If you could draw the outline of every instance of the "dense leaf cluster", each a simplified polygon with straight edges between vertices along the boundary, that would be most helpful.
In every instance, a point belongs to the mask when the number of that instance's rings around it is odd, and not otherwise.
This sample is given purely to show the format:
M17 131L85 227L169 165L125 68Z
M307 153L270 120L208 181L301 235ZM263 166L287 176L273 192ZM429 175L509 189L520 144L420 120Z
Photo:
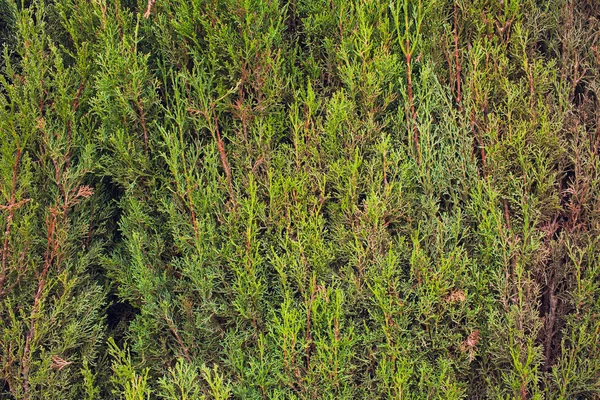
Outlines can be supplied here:
M595 0L187 0L0 0L0 233L0 397L10 399L359 399L384 398L437 399L490 398L545 399L600 398L600 4Z

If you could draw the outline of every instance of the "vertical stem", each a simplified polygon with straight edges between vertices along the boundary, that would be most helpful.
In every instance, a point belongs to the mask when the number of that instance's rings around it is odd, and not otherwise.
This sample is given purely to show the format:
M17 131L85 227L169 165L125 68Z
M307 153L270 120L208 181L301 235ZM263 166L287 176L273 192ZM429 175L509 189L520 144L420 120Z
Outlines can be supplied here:
M8 212L6 230L5 228L4 239L2 254L2 268L0 272L0 293L5 283L7 272L8 252L10 233L13 217L14 219L14 211L16 207L16 192L18 169L22 152L17 148L14 166L13 167L13 172L11 188L11 195L9 204L7 206Z
M410 51L406 52L407 76L407 86L409 106L410 106L409 126L412 126L413 134L413 139L417 156L418 164L421 160L421 155L419 141L419 134L417 126L417 118L414 100L412 77L412 55ZM406 42L407 49L410 47L410 42L407 37Z
M148 150L148 135L146 123L145 113L142 107L140 98L138 98L137 105L138 110L143 132L144 142L146 153Z
M236 201L235 203L234 191L232 182L231 169L227 158L227 154L225 150L224 142L221 136L217 116L216 118L216 114L214 117L216 137L217 141L217 146L225 173L229 189L230 195L231 200L235 207Z
M457 93L457 98L456 98L459 109L462 108L461 104L462 100L461 85L461 75L462 67L460 62L459 51L458 31L457 12L457 4L458 3L454 2L454 34L455 56L456 79Z
M30 317L30 323L26 338L22 359L23 371L23 387L25 394L24 400L27 400L29 391L29 369L31 358L31 345L35 332L35 324L41 301L44 288L45 288L47 275L57 253L59 246L56 230L57 229L59 209L53 208L50 211L50 216L47 220L47 246L43 270L38 281L38 285Z

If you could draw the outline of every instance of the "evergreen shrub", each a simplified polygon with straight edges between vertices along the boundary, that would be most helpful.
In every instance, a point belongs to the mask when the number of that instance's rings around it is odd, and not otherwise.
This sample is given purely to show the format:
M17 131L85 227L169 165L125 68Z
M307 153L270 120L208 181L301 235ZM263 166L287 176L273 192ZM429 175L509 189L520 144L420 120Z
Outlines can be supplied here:
M599 399L600 390L600 4L597 0L187 0L0 0L0 324L0 398L11 399L513 399Z

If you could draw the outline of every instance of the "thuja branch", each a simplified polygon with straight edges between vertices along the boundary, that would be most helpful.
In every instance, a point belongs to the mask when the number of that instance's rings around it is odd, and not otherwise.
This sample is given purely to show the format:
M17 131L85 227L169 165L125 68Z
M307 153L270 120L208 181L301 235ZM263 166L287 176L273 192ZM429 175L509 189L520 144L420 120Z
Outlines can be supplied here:
M391 5L396 31L398 43L404 56L406 65L407 97L409 113L407 120L407 124L413 135L413 141L418 162L420 163L421 157L417 120L412 73L413 65L413 57L420 43L420 32L424 14L421 0L419 0L416 10L416 17L414 9L409 9L409 0L402 0L402 7L403 25L400 20L400 7Z
M457 104L460 110L462 107L461 78L462 67L461 65L459 51L459 46L458 23L458 10L457 3L455 0L454 5L453 19L454 27L453 31L455 52L454 51L455 58L456 80L456 88L457 92L456 97Z
M24 204L30 200L26 199L17 202L16 199L17 179L20 161L22 154L22 150L18 148L16 152L12 176L10 200L8 204L4 206L0 206L0 209L7 210L8 214L6 221L6 226L4 234L4 239L2 251L2 261L0 273L0 297L5 293L4 286L8 273L7 267L9 248L9 242L14 214L15 210L19 208Z
M217 143L217 147L219 152L221 161L225 172L229 190L230 194L231 201L235 204L235 199L230 166L228 161L227 154L225 150L224 142L221 136L220 131L218 120L215 115L214 121L215 123L215 131Z
M235 199L235 195L232 178L231 168L228 159L224 141L222 137L218 118L214 110L214 102L210 111L204 110L199 110L192 108L188 108L188 112L192 114L202 114L206 120L208 127L212 132L215 140L224 172L231 201L235 209L236 202Z
M51 267L55 262L58 256L63 243L59 235L59 230L64 228L67 224L67 213L68 209L80 202L84 198L90 198L93 194L93 189L88 186L80 186L77 191L67 192L63 192L63 199L59 200L60 206L57 205L49 208L49 214L46 219L47 237L47 244L44 259L44 265L38 280L38 284L32 308L29 319L29 329L27 333L23 352L22 361L23 388L25 393L25 399L28 399L28 394L30 389L29 382L29 373L31 361L31 345L34 338L36 325L49 272ZM74 195L71 199L69 195Z

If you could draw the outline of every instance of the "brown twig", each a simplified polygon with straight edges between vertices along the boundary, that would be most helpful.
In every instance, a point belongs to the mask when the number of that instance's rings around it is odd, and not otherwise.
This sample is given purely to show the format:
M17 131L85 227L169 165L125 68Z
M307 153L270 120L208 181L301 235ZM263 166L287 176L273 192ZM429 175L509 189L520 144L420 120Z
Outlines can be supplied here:
M178 332L177 328L173 322L169 317L165 316L169 329L175 338L179 345L183 351L186 359L189 363L193 363L189 354L189 350L187 346L185 346L181 337Z
M556 325L558 300L555 292L556 276L553 274L547 289L548 297L548 312L546 316L545 323L546 334L545 341L545 357L543 369L544 371L548 371L551 365L552 359L552 342L556 332L555 325Z
M475 137L477 142L477 146L479 147L481 160L482 164L482 175L485 179L487 175L487 168L486 164L487 158L486 154L485 147L481 133L474 112L471 112L471 127L474 133L475 133Z
M153 6L156 1L157 0L148 0L147 5L147 9L144 15L144 18L147 19L149 18L151 13L152 9Z
M66 157L66 164L68 168L70 166L71 156L72 131L72 121L70 118L67 124L67 147L68 151ZM75 113L79 107L80 104L79 101L80 96L84 88L84 81L82 81L76 93L72 104L73 112Z
M503 200L504 210L504 214L506 225L507 223L508 230L511 230L510 216L509 211L508 203L507 199L505 199Z
M61 222L65 223L68 208L78 203L81 198L89 198L93 193L93 189L88 186L80 186L76 192L74 190L70 193L74 194L73 198L69 199L68 193L63 191L62 205L49 208L50 215L46 218L47 234L47 244L44 261L44 266L38 280L38 286L34 298L32 309L30 315L30 323L26 338L22 359L23 389L25 393L24 399L27 400L29 391L29 370L31 359L31 344L33 340L35 332L35 326L42 299L42 295L47 282L47 277L51 266L54 264L59 252L61 245L58 235L58 227Z
M457 14L457 4L455 0L454 5L454 31L455 59L456 78L457 94L457 98L456 98L459 109L461 108L462 97L461 92L461 75L462 67L460 62L459 53L458 29Z
M216 115L214 117L216 138L217 140L217 147L219 152L222 165L224 169L229 189L231 201L235 204L235 199L230 166L228 162L227 155L225 148L224 142L221 137L219 125Z
M11 188L11 195L9 204L7 206L3 206L2 208L8 210L8 214L6 224L2 254L2 268L0 272L0 293L6 280L7 272L8 252L10 233L14 216L14 211L29 200L23 200L19 202L16 202L16 193L18 169L22 153L20 148L16 152L15 162L13 168L13 172Z
M305 339L307 348L307 352L305 358L305 363L306 369L308 372L310 365L311 352L312 342L312 337L310 332L311 326L311 313L313 304L316 298L317 291L316 284L316 279L313 275L313 292L310 298L307 311L307 320L305 334Z
M148 134L146 124L145 113L142 107L140 99L138 97L137 106L138 110L141 124L142 126L144 139L144 143L146 152L148 151Z
M47 231L47 246L43 270L38 281L38 285L30 317L30 323L26 338L22 359L23 389L25 393L25 400L28 400L29 386L29 372L31 353L31 343L33 339L35 331L35 326L36 318L38 313L43 291L45 287L48 272L56 256L59 245L56 236L56 228L60 211L56 207L50 208L50 216L46 219Z
M411 122L413 133L413 139L417 156L417 162L420 163L421 159L420 147L419 142L419 136L417 124L416 119L416 111L414 101L413 89L412 76L412 55L410 51L407 51L406 55L407 73L407 83L408 99L410 107L410 111L411 115L409 119ZM406 49L410 49L410 41L407 37L406 42Z

